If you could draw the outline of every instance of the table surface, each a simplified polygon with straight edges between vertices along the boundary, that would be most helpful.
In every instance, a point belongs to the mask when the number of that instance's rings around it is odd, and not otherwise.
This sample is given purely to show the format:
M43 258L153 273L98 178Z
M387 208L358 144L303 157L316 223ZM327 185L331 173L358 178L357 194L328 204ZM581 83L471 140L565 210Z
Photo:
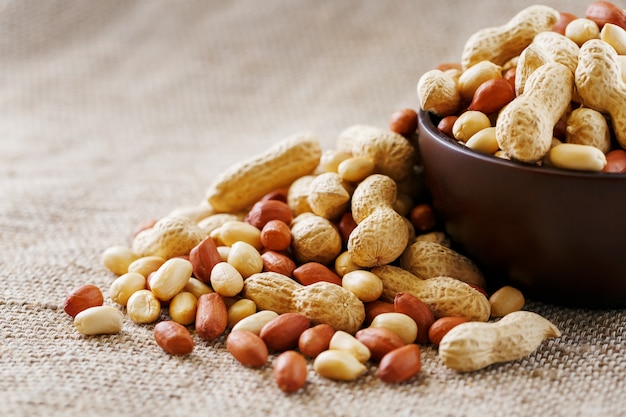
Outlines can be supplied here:
M184 358L168 356L154 343L151 325L137 325L126 319L120 335L87 338L77 333L62 307L66 293L80 284L93 283L106 291L114 277L99 262L104 248L131 243L133 229L145 219L160 218L178 207L194 206L203 200L208 183L231 164L257 154L296 131L315 131L324 149L332 149L341 130L358 123L386 128L390 114L403 107L417 108L416 84L421 74L442 62L458 61L465 38L480 28L503 24L531 1L493 2L489 0L421 2L405 0L376 1L185 1L60 1L8 0L0 6L0 406L0 416L136 415L148 411L152 415L286 416L301 413L332 416L426 415L431 416L626 416L625 312L561 308L528 300L526 308L548 317L562 332L562 337L544 342L534 353L522 359L469 374L458 374L441 366L435 348L423 346L421 374L404 384L384 384L375 377L375 365L355 383L339 383L320 378L310 368L307 387L289 396L276 389L270 364L259 371L239 366L225 350L223 338L211 343L198 340L194 353ZM583 15L588 1L546 1L559 10Z

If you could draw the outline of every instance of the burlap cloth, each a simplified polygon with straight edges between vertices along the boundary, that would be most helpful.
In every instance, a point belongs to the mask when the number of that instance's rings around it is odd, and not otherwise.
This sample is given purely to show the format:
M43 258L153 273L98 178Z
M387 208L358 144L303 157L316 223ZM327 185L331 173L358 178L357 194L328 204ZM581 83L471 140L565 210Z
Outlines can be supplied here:
M389 386L376 379L374 367L355 383L338 383L318 377L310 369L307 387L294 395L283 394L274 383L270 364L260 371L242 367L225 351L223 338L211 344L198 339L194 353L184 358L168 356L154 343L151 326L135 324L127 319L120 335L88 338L77 333L61 306L68 291L80 284L94 283L106 292L114 276L100 264L100 255L109 245L128 244L135 226L147 219L163 216L175 208L199 203L210 180L230 164L259 152L300 129L316 131L325 148L332 149L339 131L358 122L386 127L390 113L402 107L417 107L415 88L419 75L441 62L458 60L464 39L479 28L501 24L530 2L456 1L280 1L113 1L7 0L0 7L0 416L98 415L263 416L311 415L342 416L593 416L626 415L625 312L566 309L529 301L526 308L544 314L562 330L563 337L545 342L534 354L515 362L464 375L443 368L431 347L423 347L421 374L407 383ZM548 1L548 5L582 15L588 1Z

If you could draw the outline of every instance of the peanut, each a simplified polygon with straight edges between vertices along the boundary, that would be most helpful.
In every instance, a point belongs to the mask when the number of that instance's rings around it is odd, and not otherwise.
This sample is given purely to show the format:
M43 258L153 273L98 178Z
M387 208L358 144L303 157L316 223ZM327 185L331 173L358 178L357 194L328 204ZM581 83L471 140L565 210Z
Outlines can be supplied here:
M263 272L276 272L288 276L292 276L296 267L295 262L288 256L278 252L272 251L265 251L261 256L263 263Z
M288 224L279 220L271 220L262 228L260 236L261 243L265 249L273 251L282 251L288 249L291 244L291 231Z
M352 197L351 211L357 226L350 235L347 246L348 251L353 262L364 267L374 267L390 263L399 257L405 249L408 242L409 234L406 220L392 208L397 196L397 186L394 180L387 176L379 174L373 174L361 182L356 188Z
M589 40L599 38L600 30L597 24L592 20L585 18L577 18L570 22L565 29L565 35L579 46L581 46Z
M130 264L127 269L128 273L134 272L138 273L142 275L146 278L153 272L154 272L165 262L164 258L156 256L146 256L137 259Z
M150 289L159 300L164 301L168 301L181 291L187 283L193 272L193 267L190 261L180 258L172 258L165 262L150 278Z
M559 18L559 12L551 7L540 5L534 5L524 9L518 13L503 26L491 27L482 29L473 34L466 42L462 54L461 63L464 70L483 60L490 61L498 65L502 65L522 52L532 41L538 33L550 30Z
M102 254L101 259L102 264L110 271L119 276L127 272L130 264L140 257L129 247L119 245L107 248Z
M346 274L342 277L341 282L343 287L352 292L363 302L370 302L379 298L383 290L383 285L381 280L373 273L365 270L356 270L358 271L353 271Z
M589 108L579 108L572 111L567 119L566 130L566 142L571 143L594 146L604 153L610 152L611 146L611 136L610 129L604 115L597 111Z
M278 313L270 310L262 310L241 319L232 327L232 331L239 330L245 330L249 331L258 335L265 324L273 319L278 316Z
M394 132L400 134L405 137L409 137L415 134L418 126L418 115L416 111L412 109L403 109L395 112L390 116L389 125L389 129Z
M418 327L418 332L416 338L416 343L423 344L429 343L428 332L435 319L433 314L428 305L412 294L400 292L395 295L394 302L394 308L395 312L406 314L414 320Z
M342 250L342 241L341 236L336 226L327 219L312 213L305 213L296 217L291 225L292 245L293 254L297 262L303 263L312 261L327 264L333 261Z
M253 274L261 272L263 269L263 260L260 253L255 247L248 243L243 241L239 241L232 244L231 248L228 255L227 263L236 269L243 278L244 279ZM232 281L233 285L235 281Z
M157 344L166 352L173 355L186 355L192 352L194 348L194 343L190 333L185 326L174 321L163 321L156 324L154 328L154 337Z
M414 343L398 348L386 354L380 361L377 375L380 380L387 383L400 383L408 380L418 374L421 369L421 352L419 346Z
M238 323L245 318L251 316L257 312L256 304L251 300L243 298L238 300L231 305L227 308L228 326L230 328L232 328Z
M525 85L524 94L518 96L501 111L496 122L496 135L499 146L510 158L529 163L535 163L547 154L551 145L554 127L559 119L568 108L572 98L573 84L573 73L565 66L556 62L549 62L535 70L529 78Z
M313 213L327 219L335 219L341 216L345 212L349 205L350 195L342 178L338 173L328 172L319 175L310 183L310 193L308 197L308 202Z
M616 138L622 148L626 147L626 84L621 77L621 68L615 50L607 43L598 39L594 39L585 43L580 50L578 66L575 73L575 84L583 104L600 112L609 113Z
M549 152L549 159L551 164L558 168L582 171L601 171L607 163L604 153L596 147L589 145L567 143L552 147Z
M495 363L506 362L519 359L532 353L546 339L560 336L560 332L550 321L535 313L527 311L517 311L507 315L498 321L486 323L470 322L457 325L444 336L439 345L439 356L445 366L460 372L469 372L481 369Z
M449 116L455 113L459 108L461 101L461 96L455 79L447 73L441 70L435 69L424 73L419 79L417 86L417 93L421 109L442 117Z
M600 32L600 39L606 42L612 46L616 51L618 55L626 55L626 30L614 24L606 23Z
M246 330L233 330L228 334L226 341L226 347L228 351L238 362L247 367L258 368L264 366L268 359L269 354L266 345L258 335Z
M205 238L204 231L192 220L187 217L176 217L166 216L158 221L152 228L143 231L137 234L132 243L132 249L139 257L148 256L157 256L168 259L183 255L188 255L191 250Z
M477 132L469 138L466 142L467 147L476 151L486 154L495 154L499 149L499 145L496 138L496 131L495 127L488 127Z
M232 297L238 294L243 288L244 279L239 271L232 265L226 262L217 263L212 270L210 282L214 291L224 297Z
M279 315L265 324L260 331L259 336L270 350L281 352L298 347L298 338L302 333L311 326L311 322L309 318L302 314L298 313L284 313Z
M145 289L134 292L128 299L126 306L128 316L133 322L142 324L155 322L159 318L161 311L161 305L159 299L149 290Z
M413 343L416 339L418 330L417 325L411 317L403 313L393 312L383 313L376 316L371 322L370 327L377 328L384 328L390 330L399 336L402 341L406 344Z
M189 292L182 291L173 297L170 301L168 308L170 317L173 321L182 325L187 325L192 324L195 320L197 308L197 297Z
M236 212L249 206L271 191L288 186L297 179L305 175L312 173L319 163L322 151L318 139L314 134L304 132L296 134L278 143L259 155L233 165L222 173L210 186L206 193L206 197L211 206L218 212Z
M302 355L292 350L281 353L275 360L273 366L273 372L274 378L279 388L284 392L289 393L297 391L305 385L307 376L307 361Z
M367 371L367 367L352 355L348 352L340 350L326 350L318 355L314 360L313 367L316 373L321 376L332 380L349 381L355 380Z
M204 239L190 251L189 260L192 265L194 277L205 283L209 283L212 269L217 263L221 262L221 258L214 240L209 236Z
M74 318L78 313L91 307L101 306L104 302L104 298L102 292L96 285L90 284L82 285L72 290L67 296L64 303L64 312Z
M121 331L123 323L123 313L114 307L103 305L88 308L78 313L74 318L74 325L79 333L86 335L115 334Z
M330 325L337 330L344 330L352 335L361 327L365 314L363 303L351 292L337 285L326 282L317 282L306 286L302 286L292 279L286 276L274 273L265 272L251 276L245 280L243 293L245 297L254 301L260 309L275 311L280 314L290 312L296 312L306 315L314 324L325 323Z
M211 341L219 337L225 332L228 323L227 308L223 299L218 293L211 293L200 296L198 300L195 324L196 333L203 339Z
M476 94L477 89L483 84L488 81L502 78L502 67L490 61L486 60L477 63L463 72L458 79L457 86L462 98L467 101L471 101Z
M593 2L589 5L585 13L585 18L592 20L602 29L606 24L610 23L626 29L626 12L618 6L608 1L601 0Z
M400 266L407 271L423 279L427 279L439 276L449 276L481 287L485 287L485 279L482 273L472 260L450 248L435 242L425 241L416 241L407 247L400 259Z
M343 331L336 331L329 342L329 350L342 350L351 354L359 360L360 362L365 363L370 359L371 353L368 347L352 335Z
M383 301L393 302L396 295L401 292L410 293L428 305L436 318L446 316L460 316L479 321L487 321L490 316L490 304L484 294L467 284L455 278L443 276L435 277L423 280L403 269L392 265L386 265L372 270L383 282L384 291L381 297Z
M129 272L120 276L113 281L109 289L109 296L114 302L126 307L126 305L130 296L135 292L146 288L146 278L142 274L135 272Z
M525 299L522 293L516 288L507 285L502 287L496 291L488 298L491 306L491 318L502 317L512 312L521 310L525 303Z
M302 332L298 340L298 349L305 356L314 358L322 352L329 349L330 342L335 332L335 331L330 325L322 323L309 328Z
M405 345L404 341L395 333L391 330L381 327L370 327L359 330L355 335L355 338L367 347L370 352L370 358L375 361L380 361L384 355L395 349L396 349Z
M466 317L439 317L431 326L428 332L429 342L436 346L438 346L444 336L453 328L462 323L465 323L469 321Z
M480 111L473 110L469 110L462 113L456 120L453 126L452 132L455 139L466 143L473 135L482 130L491 127L491 122L488 116Z
M370 157L375 163L375 172L381 174L386 175L397 181L401 181L408 177L413 168L415 153L415 149L405 137L394 132L367 125L356 125L346 129L340 133L337 142L337 149L349 153L355 157Z

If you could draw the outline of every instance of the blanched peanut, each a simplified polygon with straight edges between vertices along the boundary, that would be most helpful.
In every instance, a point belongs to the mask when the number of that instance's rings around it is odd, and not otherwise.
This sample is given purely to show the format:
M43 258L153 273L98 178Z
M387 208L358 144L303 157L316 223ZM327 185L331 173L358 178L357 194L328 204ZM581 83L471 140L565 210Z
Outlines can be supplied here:
M259 335L262 328L269 322L275 318L278 317L278 313L270 310L262 310L255 313L240 320L232 327L232 331L241 330L246 330L258 335Z
M489 127L484 129L483 129L473 135L467 140L466 145L467 147L482 153L489 154L493 154L498 151L499 147L496 137L495 131L496 131L495 127Z
M189 325L195 321L197 305L197 297L192 294L193 293L182 291L172 298L169 304L169 314L172 320L182 325Z
M502 317L512 312L521 310L525 303L525 299L520 290L511 286L504 286L493 293L489 299L491 307L491 318Z
M352 335L344 331L339 330L334 333L330 341L329 346L329 350L340 350L345 351L351 354L362 363L366 362L370 359L371 355L369 348L360 341L358 340Z
M592 20L584 18L579 18L570 22L565 29L565 36L573 41L580 46L589 40L598 38L600 34L600 30L597 24Z
M262 248L261 238L260 237L261 231L257 228L249 224L242 221L228 221L217 230L219 238L223 245L231 246L237 242L243 241L249 244L258 250Z
M418 330L417 325L413 319L406 314L394 312L382 313L377 315L371 322L370 327L379 328L385 328L392 331L400 337L405 344L413 343L416 339Z
M150 289L159 300L164 301L168 301L183 289L192 275L193 268L191 262L185 259L179 258L172 258L165 262L150 278Z
M118 333L120 332L123 324L123 313L114 307L110 306L95 306L82 311L75 316L74 320L74 324L79 333L86 335L111 334Z
M471 138L476 133L484 129L491 127L491 122L488 117L488 116L481 112L477 111L466 111L458 117L453 126L453 134L454 138L460 141L465 142Z
M376 275L369 271L365 270L357 270L355 271L349 272L343 275L342 280L342 286L355 294L362 302L370 302L376 300L381 296L383 289L382 281Z
M497 78L502 78L502 70L501 66L497 65L490 61L487 60L477 63L463 72L458 79L458 85L459 91L463 99L470 101L474 95L478 87L486 81Z
M106 249L103 253L101 259L102 264L110 271L117 275L121 275L127 272L129 265L139 257L131 248L124 246L113 246Z
M568 143L558 145L550 149L549 158L552 165L558 168L582 171L601 171L607 163L604 153L594 146Z
M129 297L135 292L146 288L146 279L142 274L135 272L130 272L120 276L114 280L109 289L109 297L115 302L123 306L126 306Z
M140 274L147 278L151 273L156 271L165 261L165 259L161 257L157 256L146 256L137 259L131 263L128 267L128 272L135 272Z
M243 288L244 280L241 273L232 265L226 262L220 262L213 267L210 280L213 290L224 297L232 297L238 294Z
M218 252L222 261L227 262L229 253L231 248L228 246L218 246L217 249Z
M335 260L335 270L337 274L341 277L348 273L352 271L362 270L363 268L358 265L352 261L351 257L348 251L345 251L338 256Z
M606 42L614 48L619 55L623 55L626 54L626 30L621 27L610 23L606 23L603 27L600 33L600 39Z
M235 268L241 275L244 279L255 273L260 273L263 269L263 260L258 250L252 245L244 241L240 241L232 244L231 248L229 252L227 262Z
M366 366L358 360L355 356L348 352L340 350L328 350L321 353L315 358L313 366L316 373L325 378L334 380L349 381L355 380L367 370Z
M340 163L337 172L344 181L353 182L359 182L374 172L375 164L371 158L366 156L361 156L357 157L352 157L345 160Z
M160 315L161 307L159 300L150 290L139 290L131 295L126 306L129 318L136 323L151 323L156 321Z
M339 151L334 149L330 149L323 152L320 159L320 164L319 169L324 172L330 172L337 173L338 171L339 164L347 159L352 157L351 153Z
M183 289L183 291L188 292L194 295L197 299L203 294L207 294L213 292L212 288L208 285L197 279L198 278L191 277Z
M256 305L253 301L248 299L242 298L233 303L227 310L228 322L228 327L232 328L243 319L252 315L256 313L257 309Z

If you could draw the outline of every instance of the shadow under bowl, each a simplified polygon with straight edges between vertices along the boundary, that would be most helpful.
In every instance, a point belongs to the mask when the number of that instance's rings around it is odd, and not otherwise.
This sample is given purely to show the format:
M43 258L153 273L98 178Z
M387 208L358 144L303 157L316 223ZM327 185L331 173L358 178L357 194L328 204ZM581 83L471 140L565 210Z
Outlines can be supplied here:
M579 172L529 165L482 154L465 147L439 132L436 126L438 120L422 110L419 115L419 129L418 146L422 161L426 185L432 198L433 207L456 248L475 262L484 273L491 289L507 284L517 287L530 299L569 307L626 308L626 174Z

